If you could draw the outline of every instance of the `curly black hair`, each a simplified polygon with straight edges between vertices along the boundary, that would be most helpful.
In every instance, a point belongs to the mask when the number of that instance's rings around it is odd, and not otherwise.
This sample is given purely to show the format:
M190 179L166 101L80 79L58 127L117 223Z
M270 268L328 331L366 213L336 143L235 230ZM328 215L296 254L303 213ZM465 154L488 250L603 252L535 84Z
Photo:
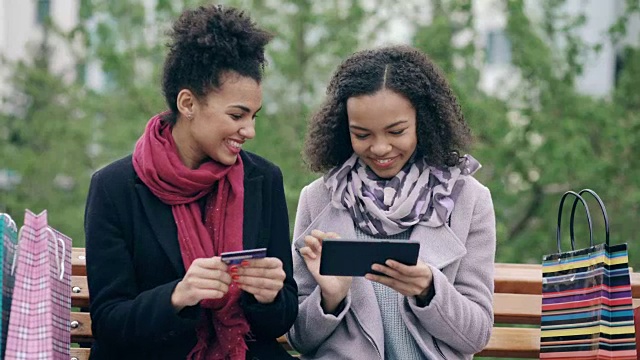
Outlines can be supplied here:
M429 165L439 167L453 166L458 162L459 152L468 146L471 141L471 134L456 98L441 71L427 55L412 47L403 45L397 45L357 52L345 60L337 69L328 86L325 100L321 107L310 119L303 152L306 164L312 171L325 172L336 166L342 165L353 153L348 126L347 100L352 97L374 94L382 89L389 89L407 98L415 108L417 119L417 155L425 157Z
M218 5L211 5L185 10L175 22L169 33L171 40L163 71L162 88L167 104L172 113L163 120L174 124L177 118L178 112L176 101L179 92L183 89L189 89L201 100L211 91L219 88L222 75L228 72L234 72L261 82L263 69L266 64L265 47L273 37L270 33L258 27L245 12L235 8Z

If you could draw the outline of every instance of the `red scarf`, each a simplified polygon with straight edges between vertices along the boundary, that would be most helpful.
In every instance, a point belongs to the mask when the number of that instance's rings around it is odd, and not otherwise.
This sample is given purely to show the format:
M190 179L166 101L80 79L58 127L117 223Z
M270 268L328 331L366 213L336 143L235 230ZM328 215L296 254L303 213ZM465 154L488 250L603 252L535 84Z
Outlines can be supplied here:
M136 144L133 156L133 165L137 174L145 185L164 203L172 206L172 213L178 229L178 240L185 269L188 269L195 259L216 256L226 251L243 250L242 239L244 189L243 185L244 171L240 155L235 165L227 166L214 161L208 161L196 169L189 169L181 162L172 134L172 127L161 121L163 114L159 114L150 119L144 133ZM232 283L227 294L221 299L204 300L199 303L204 310L202 318L197 328L197 343L186 359L195 360L226 359L245 359L246 346L244 338L250 329L238 301L242 290ZM204 224L200 206L197 200L207 195Z

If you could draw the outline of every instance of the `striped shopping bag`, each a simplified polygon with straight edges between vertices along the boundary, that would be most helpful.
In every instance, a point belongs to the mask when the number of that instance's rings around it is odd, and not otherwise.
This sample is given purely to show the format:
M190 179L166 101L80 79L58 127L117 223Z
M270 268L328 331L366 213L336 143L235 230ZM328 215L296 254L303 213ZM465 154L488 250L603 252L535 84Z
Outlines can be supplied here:
M636 336L636 344L640 341L639 336L640 338L640 307L636 307L634 310L634 321ZM637 360L640 360L640 351L637 356Z
M12 294L14 277L11 271L11 265L13 264L14 256L18 238L17 234L18 230L15 222L8 214L0 213L0 241L2 241L2 246L0 250L0 277L2 284L2 295L0 299L1 322L0 329L0 359L4 359L4 353L6 342L6 338Z
M557 231L558 253L543 256L543 275L540 359L636 359L636 347L634 321L628 259L627 243L611 246L609 242L609 220L603 203L596 193L586 188L578 193L569 190L561 198L558 214ZM594 246L591 215L587 203L581 195L586 193L594 195L603 213L606 232L605 243ZM576 250L575 245L573 222L578 201L584 205L589 227L590 247ZM575 196L570 218L571 251L565 252L561 251L561 221L564 202L568 195Z
M37 216L27 210L25 216L24 225L20 231L20 239L15 271L15 282L9 322L5 359L39 359L68 360L70 356L70 302L71 240L48 226L46 210Z

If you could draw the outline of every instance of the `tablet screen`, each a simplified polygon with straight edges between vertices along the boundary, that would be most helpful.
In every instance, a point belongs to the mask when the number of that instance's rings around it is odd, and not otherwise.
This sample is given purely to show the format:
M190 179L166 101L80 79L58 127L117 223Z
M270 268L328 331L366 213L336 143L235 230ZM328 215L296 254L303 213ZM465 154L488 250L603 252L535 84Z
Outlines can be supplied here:
M324 239L322 245L322 251L320 269L320 275L355 276L363 276L368 273L377 273L370 269L374 263L384 264L386 260L391 259L407 265L415 265L417 261L420 244L416 241L404 240L379 240L371 239L363 240L341 239Z

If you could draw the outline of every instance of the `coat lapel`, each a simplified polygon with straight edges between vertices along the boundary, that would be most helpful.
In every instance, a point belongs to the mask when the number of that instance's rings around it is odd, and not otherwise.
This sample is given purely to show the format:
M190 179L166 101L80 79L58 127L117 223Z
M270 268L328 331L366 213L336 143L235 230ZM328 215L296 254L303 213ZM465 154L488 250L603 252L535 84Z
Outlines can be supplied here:
M156 238L169 259L172 265L180 276L185 274L184 266L178 241L177 229L171 208L160 201L146 186L141 183L137 183L135 187L142 204L149 223L154 233Z
M295 244L301 247L305 246L304 241L304 236L310 234L312 230L316 229L325 232L335 232L342 238L355 239L356 235L353 222L347 210L334 208L331 204L327 204L325 208L320 213L303 232L294 240Z
M364 329L373 339L378 349L383 353L384 351L384 334L383 323L379 306L372 282L362 277L354 277L352 283L350 291L352 304L358 304L350 308Z
M244 249L252 249L258 247L258 239L260 227L265 225L260 224L261 220L262 206L262 194L263 176L259 176L249 177L245 176L244 187L243 237L243 245Z
M261 224L262 217L263 197L262 198L264 177L258 165L244 151L240 153L243 162L244 172L244 193L243 226L243 249L253 249L259 246L260 229L266 224ZM261 246L267 246L266 244Z

